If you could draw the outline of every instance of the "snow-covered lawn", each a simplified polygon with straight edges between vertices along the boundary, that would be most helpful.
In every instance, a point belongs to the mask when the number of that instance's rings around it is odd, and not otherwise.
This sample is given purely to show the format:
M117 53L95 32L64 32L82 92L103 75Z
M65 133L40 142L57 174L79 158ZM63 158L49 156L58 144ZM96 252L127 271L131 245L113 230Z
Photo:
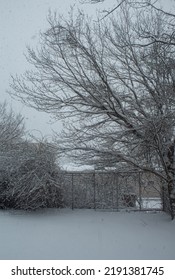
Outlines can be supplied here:
M32 213L26 213L19 211L0 211L0 259L109 259L175 259L175 221L171 221L170 217L166 213L126 212L109 212L89 210L73 210L65 209L61 210L57 209L50 209L44 211Z

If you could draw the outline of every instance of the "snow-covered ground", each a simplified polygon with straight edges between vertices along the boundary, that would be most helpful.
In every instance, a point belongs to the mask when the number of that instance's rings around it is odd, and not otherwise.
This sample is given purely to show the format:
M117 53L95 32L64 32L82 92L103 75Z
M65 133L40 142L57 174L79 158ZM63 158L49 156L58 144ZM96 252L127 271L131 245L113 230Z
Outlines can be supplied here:
M89 210L73 210L65 209L61 210L57 209L52 209L33 213L25 213L21 211L0 211L0 259L94 259L159 259L175 259L175 221L171 221L170 217L166 213L126 212L109 212Z

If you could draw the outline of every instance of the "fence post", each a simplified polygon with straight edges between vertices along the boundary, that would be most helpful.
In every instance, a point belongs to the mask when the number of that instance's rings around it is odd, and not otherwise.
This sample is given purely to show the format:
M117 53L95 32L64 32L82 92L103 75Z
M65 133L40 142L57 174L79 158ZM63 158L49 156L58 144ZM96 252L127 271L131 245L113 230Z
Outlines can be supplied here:
M117 191L117 211L119 211L119 175L120 174L116 173L116 177Z
M114 189L115 177L115 173L114 172L110 173L112 174L111 177L113 176L112 181L112 209L114 212Z
M71 178L72 176L72 210L74 210L74 187L73 176L73 172Z
M165 191L164 186L163 179L161 179L161 188L162 196L161 194L162 204L162 211L166 212L164 211L166 211L166 207L165 202L166 204L165 199Z
M96 186L95 175L95 171L94 169L93 178L94 192L94 208L96 211Z
M141 185L141 175L139 171L139 209L141 212L142 208L142 198Z

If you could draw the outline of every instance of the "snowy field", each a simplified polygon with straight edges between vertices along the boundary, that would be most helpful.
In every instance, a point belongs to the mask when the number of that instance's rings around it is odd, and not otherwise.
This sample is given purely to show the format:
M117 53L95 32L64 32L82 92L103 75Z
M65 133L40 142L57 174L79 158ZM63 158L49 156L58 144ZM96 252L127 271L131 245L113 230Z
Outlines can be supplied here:
M171 221L170 217L164 213L129 212L109 212L89 210L73 210L66 209L62 210L54 209L49 209L44 211L32 213L26 213L19 211L0 211L0 259L81 259L161 259L175 259L175 221Z

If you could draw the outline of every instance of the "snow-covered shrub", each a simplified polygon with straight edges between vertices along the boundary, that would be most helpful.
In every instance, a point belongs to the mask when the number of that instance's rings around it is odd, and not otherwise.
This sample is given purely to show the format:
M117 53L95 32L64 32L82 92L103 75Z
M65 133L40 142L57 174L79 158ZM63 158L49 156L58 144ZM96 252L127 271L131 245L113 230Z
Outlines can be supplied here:
M9 193L9 189L12 189L12 186L10 186L10 182L9 182L8 178L4 177L1 176L0 183L0 209L9 208L11 208L11 205Z
M0 208L9 208L29 210L34 210L39 208L54 207L58 208L63 206L63 200L61 192L61 179L60 172L59 168L56 163L56 153L54 147L46 142L30 143L26 141L15 145L11 154L11 162L13 165L9 168L5 179L1 178L0 183Z
M26 158L18 170L15 182L17 186L22 185L21 191L17 197L19 197L20 208L27 209L34 209L46 207L62 207L63 203L61 192L61 176L59 176L59 169L56 163L56 155L54 147L45 142L38 143L28 143L25 149Z
M56 163L56 150L53 145L50 144L45 141L36 141L35 143L24 140L25 133L23 120L22 116L16 114L11 110L9 110L6 103L0 105L0 208L31 209L36 209L42 207L61 207L63 203L62 201L61 188L61 180L59 167Z

